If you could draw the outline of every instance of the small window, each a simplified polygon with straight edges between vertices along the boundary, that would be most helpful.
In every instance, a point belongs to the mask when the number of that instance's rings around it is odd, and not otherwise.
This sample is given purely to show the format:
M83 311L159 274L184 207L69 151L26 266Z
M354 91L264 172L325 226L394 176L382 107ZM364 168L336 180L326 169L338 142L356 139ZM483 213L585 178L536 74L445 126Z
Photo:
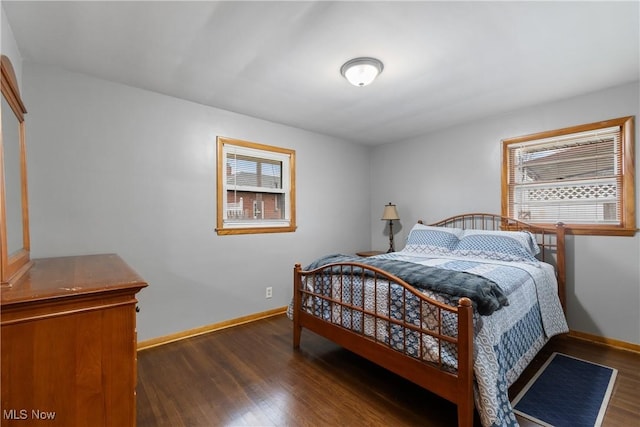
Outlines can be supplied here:
M563 222L573 234L633 235L635 231L634 144L633 116L503 140L502 213L507 216L542 225Z
M238 234L284 232L295 231L295 169L295 151L287 149L222 137L217 137L217 226L216 230L218 234Z

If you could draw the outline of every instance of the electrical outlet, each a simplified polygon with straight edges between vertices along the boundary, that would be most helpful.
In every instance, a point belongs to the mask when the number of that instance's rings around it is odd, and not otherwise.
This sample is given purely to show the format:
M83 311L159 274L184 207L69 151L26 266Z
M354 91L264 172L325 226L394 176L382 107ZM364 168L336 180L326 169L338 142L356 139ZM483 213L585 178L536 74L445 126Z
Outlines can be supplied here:
M265 296L267 299L272 298L272 287L267 287L266 290Z

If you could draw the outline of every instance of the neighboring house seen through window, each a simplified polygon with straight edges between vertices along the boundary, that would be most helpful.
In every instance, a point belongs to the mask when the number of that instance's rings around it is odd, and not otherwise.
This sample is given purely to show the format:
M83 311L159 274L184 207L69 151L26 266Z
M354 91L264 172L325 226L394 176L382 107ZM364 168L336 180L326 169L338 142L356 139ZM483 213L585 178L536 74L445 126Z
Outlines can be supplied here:
M217 234L240 234L295 231L295 208L294 179L295 151L287 149L222 137L217 137Z
M564 222L572 234L634 235L635 231L634 134L633 117L622 118L503 140L502 213L506 216L537 224L552 224Z

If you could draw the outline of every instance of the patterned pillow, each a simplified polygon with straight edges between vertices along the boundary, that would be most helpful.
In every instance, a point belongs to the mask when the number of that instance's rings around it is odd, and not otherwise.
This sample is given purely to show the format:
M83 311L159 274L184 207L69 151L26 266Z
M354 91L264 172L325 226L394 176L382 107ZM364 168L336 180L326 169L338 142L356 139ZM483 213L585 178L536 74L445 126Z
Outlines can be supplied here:
M452 255L504 261L531 262L537 263L538 261L522 243L517 239L511 236L488 234L471 234L463 237L452 251Z
M428 226L420 224L416 224L409 233L404 251L413 253L435 255L441 254L446 255L450 254L458 242L458 238L464 230L455 228L439 227Z

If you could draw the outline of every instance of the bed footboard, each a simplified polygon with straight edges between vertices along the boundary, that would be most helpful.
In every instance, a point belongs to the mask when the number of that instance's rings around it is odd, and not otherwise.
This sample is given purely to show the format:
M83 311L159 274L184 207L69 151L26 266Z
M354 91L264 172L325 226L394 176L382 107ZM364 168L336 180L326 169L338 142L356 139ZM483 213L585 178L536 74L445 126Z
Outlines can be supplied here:
M294 270L293 326L293 347L299 348L302 328L306 328L456 404L458 408L458 426L472 426L474 413L473 394L473 308L469 298L461 298L456 308L423 294L402 280L376 267L358 263L333 263L308 271L302 270L301 265L296 263Z

